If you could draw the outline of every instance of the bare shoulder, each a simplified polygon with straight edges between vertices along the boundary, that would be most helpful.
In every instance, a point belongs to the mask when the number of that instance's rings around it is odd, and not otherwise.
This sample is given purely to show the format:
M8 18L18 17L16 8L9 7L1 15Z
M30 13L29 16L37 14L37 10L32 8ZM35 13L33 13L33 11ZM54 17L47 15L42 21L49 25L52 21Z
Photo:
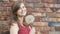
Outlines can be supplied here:
M32 27L32 29L35 29L35 27Z
M17 22L15 21L16 22L12 22L12 25L17 25Z
M33 27L29 26L30 29L35 29L35 27Z

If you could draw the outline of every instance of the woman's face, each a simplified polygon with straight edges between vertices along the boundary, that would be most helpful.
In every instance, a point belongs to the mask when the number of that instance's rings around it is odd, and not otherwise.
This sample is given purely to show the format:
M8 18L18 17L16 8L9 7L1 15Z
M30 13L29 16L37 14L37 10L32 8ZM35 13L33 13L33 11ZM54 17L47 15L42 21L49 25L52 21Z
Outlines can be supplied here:
M24 16L25 16L27 11L24 5L21 5L18 11L17 10L17 15Z
M26 14L26 9L22 9L24 10L20 9L17 11L17 15L21 16L25 16Z

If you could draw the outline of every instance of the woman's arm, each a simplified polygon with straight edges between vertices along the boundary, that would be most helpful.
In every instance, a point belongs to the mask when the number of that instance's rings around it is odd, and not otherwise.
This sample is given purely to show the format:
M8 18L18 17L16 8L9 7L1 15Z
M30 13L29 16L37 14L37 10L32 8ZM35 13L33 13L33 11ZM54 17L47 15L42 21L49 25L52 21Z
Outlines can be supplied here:
M18 34L18 29L19 31L18 27L19 26L15 23L14 22L10 29L10 34Z
M35 34L36 30L35 32L35 27L32 27L29 34Z

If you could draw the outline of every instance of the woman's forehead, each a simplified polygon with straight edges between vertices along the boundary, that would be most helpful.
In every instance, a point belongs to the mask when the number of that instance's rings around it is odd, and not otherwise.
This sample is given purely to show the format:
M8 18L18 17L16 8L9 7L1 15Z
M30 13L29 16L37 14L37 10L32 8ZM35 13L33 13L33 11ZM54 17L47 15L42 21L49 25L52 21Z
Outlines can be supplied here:
M23 3L21 3L20 6L20 8L25 7Z
M20 7L18 11L23 12L27 12L26 8L24 4L25 3L20 3Z

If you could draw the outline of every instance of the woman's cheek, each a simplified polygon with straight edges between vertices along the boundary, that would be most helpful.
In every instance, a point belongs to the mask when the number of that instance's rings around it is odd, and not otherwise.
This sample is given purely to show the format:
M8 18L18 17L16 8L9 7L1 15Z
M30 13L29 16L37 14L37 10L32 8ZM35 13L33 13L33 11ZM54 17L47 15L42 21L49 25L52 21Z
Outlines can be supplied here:
M26 12L24 12L23 15L26 15Z
M21 15L21 13L18 13L18 15Z

